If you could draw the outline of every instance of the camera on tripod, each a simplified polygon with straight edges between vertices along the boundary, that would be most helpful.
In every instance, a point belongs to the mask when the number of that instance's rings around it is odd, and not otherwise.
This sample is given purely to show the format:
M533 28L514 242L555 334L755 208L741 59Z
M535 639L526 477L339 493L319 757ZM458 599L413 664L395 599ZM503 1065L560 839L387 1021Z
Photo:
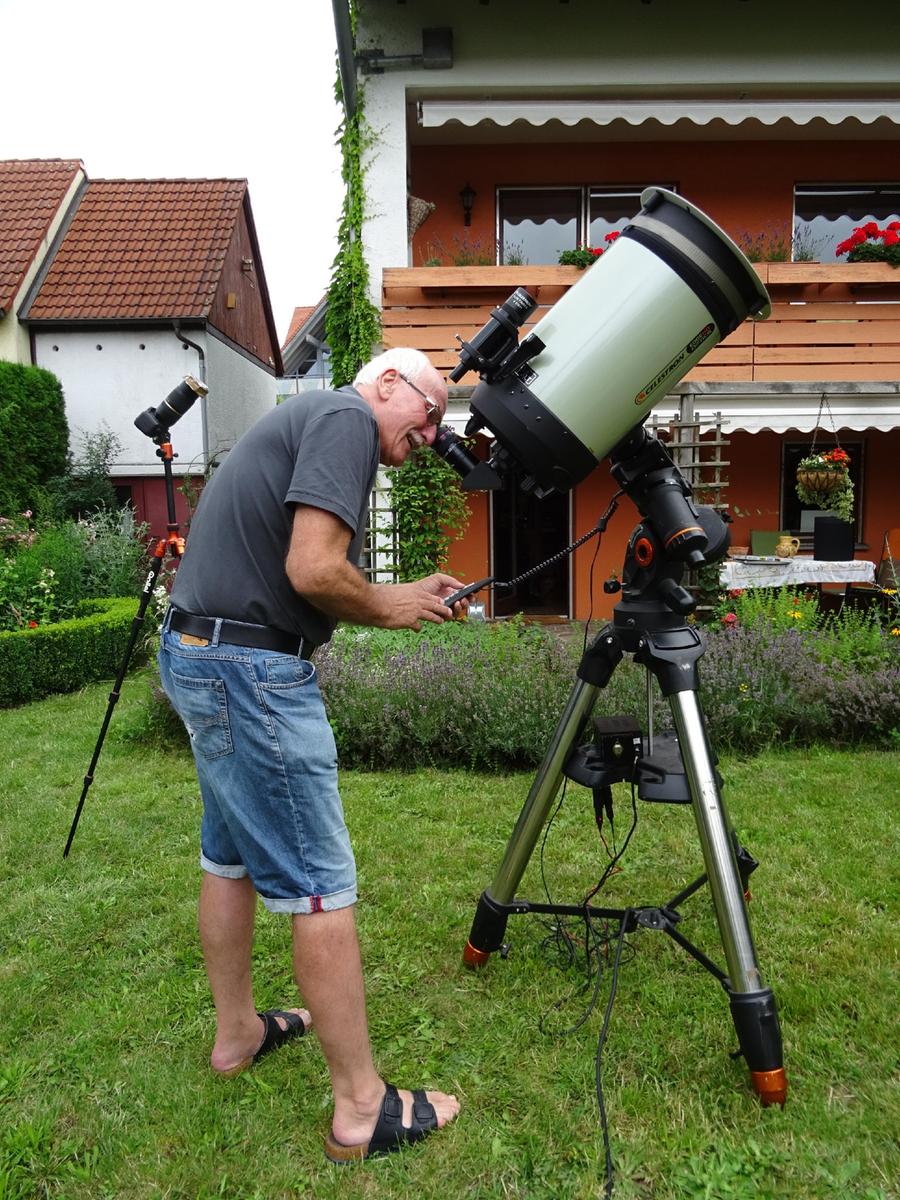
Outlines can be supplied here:
M182 382L173 389L156 408L149 407L134 420L134 425L148 437L155 441L164 441L171 426L179 420L191 407L199 397L205 397L208 393L208 386L190 375L186 375Z

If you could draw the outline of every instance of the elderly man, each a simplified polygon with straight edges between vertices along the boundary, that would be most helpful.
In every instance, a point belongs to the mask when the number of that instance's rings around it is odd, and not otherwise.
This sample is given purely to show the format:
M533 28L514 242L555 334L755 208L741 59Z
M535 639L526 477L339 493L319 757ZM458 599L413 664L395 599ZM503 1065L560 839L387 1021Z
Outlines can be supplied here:
M211 1069L229 1077L247 1068L265 1053L314 1025L331 1074L335 1111L325 1153L336 1162L362 1158L417 1139L457 1116L457 1098L437 1091L399 1092L381 1079L375 1068L369 1042L361 964L353 908L356 898L355 866L337 787L335 746L310 657L341 620L379 627L420 629L423 621L441 622L454 616L443 601L462 584L444 573L400 585L370 584L357 567L377 465L399 466L415 448L432 444L447 403L447 386L425 356L413 349L392 349L366 364L350 387L292 397L260 420L232 449L204 491L173 590L159 653L164 688L189 731L202 793L200 935L218 1022ZM292 913L295 976L308 1009L255 1011L251 979L251 952L257 892L271 911Z

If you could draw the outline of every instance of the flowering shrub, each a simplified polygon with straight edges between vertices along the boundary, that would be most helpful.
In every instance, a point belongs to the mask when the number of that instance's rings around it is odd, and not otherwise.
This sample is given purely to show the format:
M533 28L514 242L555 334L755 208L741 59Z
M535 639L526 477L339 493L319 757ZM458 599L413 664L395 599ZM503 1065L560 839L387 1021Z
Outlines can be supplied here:
M584 269L594 263L620 236L620 231L612 231L604 236L607 247L592 247L584 245L572 250L567 250L560 253L558 261L560 265L570 265Z
M851 521L853 516L854 494L853 484L849 474L850 456L842 449L838 447L828 452L811 454L800 460L797 467L798 477L796 487L797 494L802 503L834 512L841 520ZM814 473L824 473L824 478Z
M0 552L7 554L13 553L22 547L31 545L35 536L35 530L31 522L33 515L32 510L26 510L14 518L0 517Z
M862 226L855 228L849 237L836 246L835 251L837 255L847 254L849 262L886 262L895 267L900 266L900 221L892 221L882 230L875 221L871 221Z
M135 523L131 509L118 512L99 512L84 520L40 527L8 519L0 527L3 546L0 555L0 630L11 630L45 624L73 616L79 603L86 598L137 595L146 564L145 529ZM30 513L21 516L30 520Z
M784 588L759 588L743 589L735 588L721 595L714 609L714 621L722 627L729 628L738 625L753 627L761 625L780 633L790 629L813 630L819 623L818 603L814 593L796 593Z

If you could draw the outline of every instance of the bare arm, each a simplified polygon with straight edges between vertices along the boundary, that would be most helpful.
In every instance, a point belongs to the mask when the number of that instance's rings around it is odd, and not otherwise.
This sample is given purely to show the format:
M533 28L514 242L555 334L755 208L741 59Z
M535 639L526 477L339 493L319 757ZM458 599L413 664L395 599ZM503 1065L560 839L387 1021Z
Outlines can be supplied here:
M352 530L339 518L326 510L299 504L295 510L292 536L285 564L289 581L294 589L317 607L339 619L370 626L419 629L423 620L439 623L451 617L452 613L440 600L462 586L455 578L439 573L408 584L370 584L361 572L346 558Z

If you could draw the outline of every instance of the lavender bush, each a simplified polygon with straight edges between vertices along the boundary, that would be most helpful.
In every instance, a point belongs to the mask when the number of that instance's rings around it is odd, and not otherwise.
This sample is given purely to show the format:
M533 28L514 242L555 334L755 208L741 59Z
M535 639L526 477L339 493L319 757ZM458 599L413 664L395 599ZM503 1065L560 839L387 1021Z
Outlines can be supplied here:
M331 644L317 654L318 676L335 734L341 763L346 766L397 767L434 764L478 767L529 766L540 758L573 681L573 655L559 640L533 628L515 622L494 624L453 624L416 634L352 628L340 630Z
M344 767L403 769L434 765L484 769L531 768L541 762L573 683L582 647L580 638L565 642L549 631L514 620L489 624L452 622L416 633L342 627L316 657L319 679ZM706 651L700 663L700 696L715 749L749 754L780 743L885 744L896 742L900 728L900 638L874 620L852 618L818 627L788 628L759 619L753 623L703 629ZM644 670L625 658L598 699L595 715L631 714L645 726L646 682ZM654 724L658 730L671 724L668 706L654 685ZM172 733L172 724L158 712L141 725L141 741L149 730ZM156 698L168 706L157 687Z

